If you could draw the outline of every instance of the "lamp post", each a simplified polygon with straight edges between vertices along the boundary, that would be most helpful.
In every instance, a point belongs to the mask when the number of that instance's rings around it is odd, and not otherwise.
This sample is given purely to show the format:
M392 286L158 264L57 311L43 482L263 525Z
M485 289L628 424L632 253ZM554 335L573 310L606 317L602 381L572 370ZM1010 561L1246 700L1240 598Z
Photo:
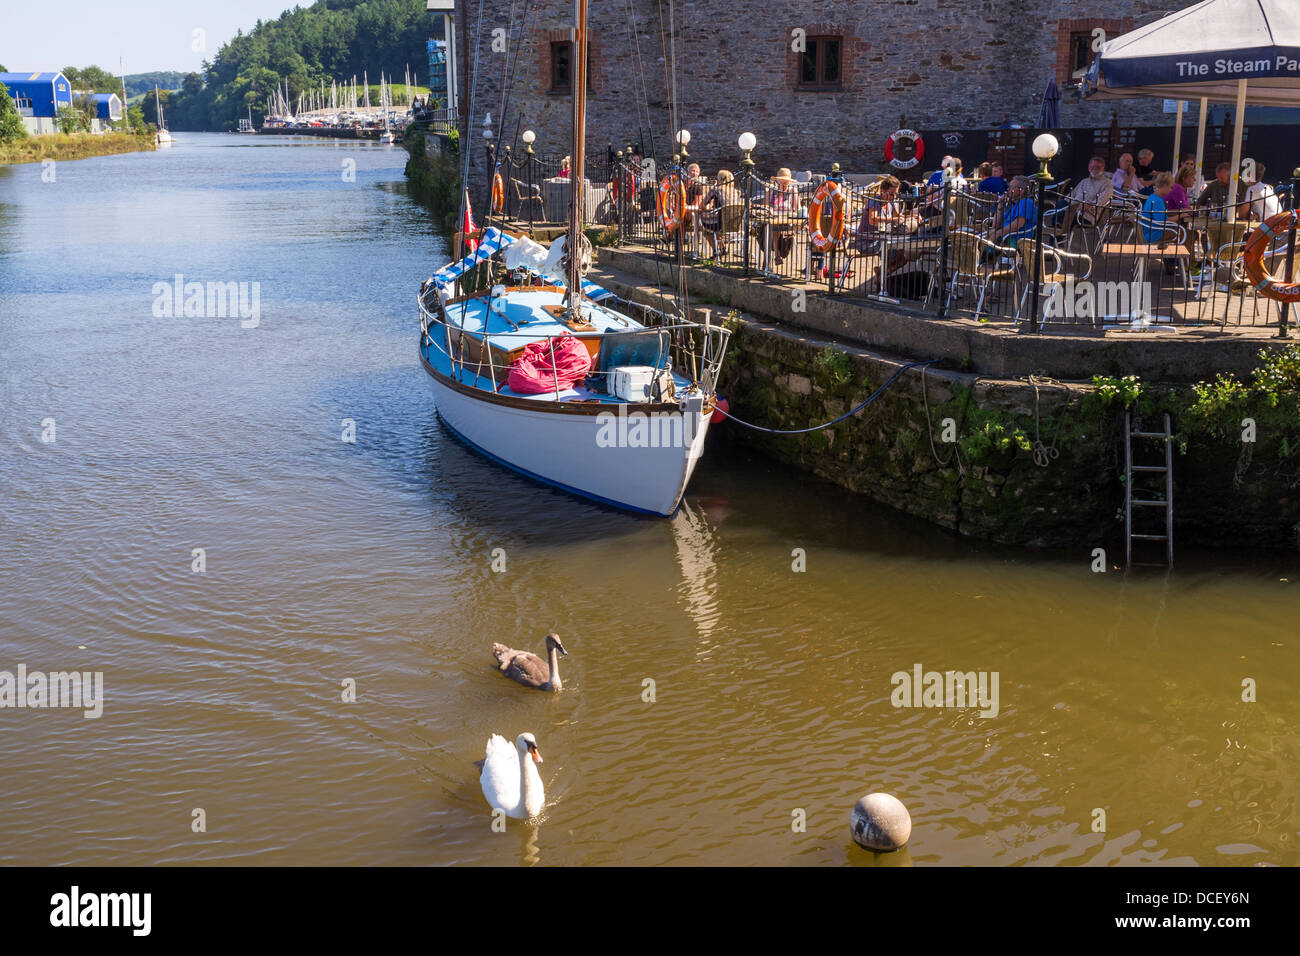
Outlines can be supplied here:
M683 129L678 131L676 138L679 145L679 151L682 159L689 159L689 155L687 147L691 139L691 135L689 130Z
M618 245L622 246L624 238L625 201L624 192L623 151L621 149L616 152L613 168L612 185L616 202L616 215L618 226Z
M1040 300L1041 270L1044 258L1042 234L1043 230L1044 206L1046 184L1053 179L1049 167L1050 161L1059 151L1059 141L1051 133L1043 133L1034 140L1032 147L1035 156L1040 162L1040 169L1032 178L1036 181L1035 226L1034 234L1035 252L1032 265L1032 310L1030 318L1030 333L1040 332L1039 314Z
M492 128L491 114L489 113L484 121L482 135L485 141L488 173L487 181L488 199L485 207L487 211L485 222L495 211L492 204L492 188L496 171L494 134Z
M738 146L745 153L740 163L744 206L742 221L743 265L743 273L747 278L750 273L750 187L753 177L754 163L750 155L756 146L756 138L752 132L745 131L738 137Z
M529 219L529 237L533 237L534 225L533 188L533 161L534 155L533 144L536 139L536 134L530 128L523 132L521 138L525 145L525 160L527 172Z

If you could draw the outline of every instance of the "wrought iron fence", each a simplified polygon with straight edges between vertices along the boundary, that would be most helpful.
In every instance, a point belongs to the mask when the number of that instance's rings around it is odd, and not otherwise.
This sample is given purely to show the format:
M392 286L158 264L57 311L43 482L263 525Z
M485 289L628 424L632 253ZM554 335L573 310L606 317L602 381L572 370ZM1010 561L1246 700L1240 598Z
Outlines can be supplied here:
M619 242L647 247L654 254L741 276L823 287L829 294L863 296L941 316L959 315L1036 331L1062 325L1095 329L1209 325L1285 326L1289 319L1282 303L1261 295L1245 274L1242 254L1252 230L1274 209L1292 208L1293 188L1277 187L1272 198L1215 207L1128 193L1114 195L1087 185L1017 177L1001 196L963 183L907 184L886 176L806 175L793 178L763 176L751 167L706 177L690 169L667 166L657 178L624 159L615 161L603 217L591 221L618 226ZM1282 272L1293 233L1277 237L1264 258L1272 273ZM821 229L811 221L810 208L830 191L842 197L821 203Z

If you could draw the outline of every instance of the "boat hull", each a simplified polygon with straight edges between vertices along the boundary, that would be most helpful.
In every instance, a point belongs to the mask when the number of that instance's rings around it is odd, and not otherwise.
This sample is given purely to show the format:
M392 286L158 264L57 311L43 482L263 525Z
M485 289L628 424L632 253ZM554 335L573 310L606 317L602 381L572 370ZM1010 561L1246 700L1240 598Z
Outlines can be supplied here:
M487 395L480 398L469 388L461 385L426 364L439 416L466 444L495 461L535 480L621 509L658 516L671 516L677 509L704 446L710 414L676 408L671 411L639 411L637 405L605 405L602 410L551 407L527 408L517 401L506 405Z

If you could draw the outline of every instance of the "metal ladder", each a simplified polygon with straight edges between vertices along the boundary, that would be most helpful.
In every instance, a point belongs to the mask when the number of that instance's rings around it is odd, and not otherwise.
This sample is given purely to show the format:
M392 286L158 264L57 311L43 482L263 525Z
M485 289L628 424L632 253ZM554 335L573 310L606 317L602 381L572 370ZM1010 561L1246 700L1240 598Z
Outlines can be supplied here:
M1167 412L1163 415L1164 427L1163 432L1133 431L1131 410L1125 417L1125 510L1126 566L1132 566L1133 542L1165 542L1166 566L1173 567L1173 449L1170 417ZM1134 508L1159 508L1165 511L1165 534L1135 533L1133 527ZM1133 439L1158 440L1164 442L1164 465L1134 464ZM1135 496L1134 475L1164 474L1164 499ZM1156 489L1145 487L1139 491L1149 495L1158 494Z

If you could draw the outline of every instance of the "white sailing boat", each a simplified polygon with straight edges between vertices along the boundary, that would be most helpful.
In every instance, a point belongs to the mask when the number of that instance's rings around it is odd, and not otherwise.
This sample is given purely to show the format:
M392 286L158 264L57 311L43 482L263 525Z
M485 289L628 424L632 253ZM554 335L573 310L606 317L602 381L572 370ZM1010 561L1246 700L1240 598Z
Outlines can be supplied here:
M385 84L383 75L381 72L381 109L383 117L383 130L379 137L380 144L392 144L394 141L394 136L390 128L389 121L390 97L390 90Z
M169 145L173 143L174 139L166 128L161 107L159 93L159 88L155 84L155 103L157 119L156 142L158 146Z
M569 230L547 250L530 240L488 226L477 249L425 280L419 295L421 362L430 378L439 416L465 443L500 464L552 486L631 511L667 516L676 512L703 448L716 400L716 381L730 335L729 330L676 317L646 306L623 301L583 278L591 253L582 229L584 180L587 0L575 0L572 178Z

